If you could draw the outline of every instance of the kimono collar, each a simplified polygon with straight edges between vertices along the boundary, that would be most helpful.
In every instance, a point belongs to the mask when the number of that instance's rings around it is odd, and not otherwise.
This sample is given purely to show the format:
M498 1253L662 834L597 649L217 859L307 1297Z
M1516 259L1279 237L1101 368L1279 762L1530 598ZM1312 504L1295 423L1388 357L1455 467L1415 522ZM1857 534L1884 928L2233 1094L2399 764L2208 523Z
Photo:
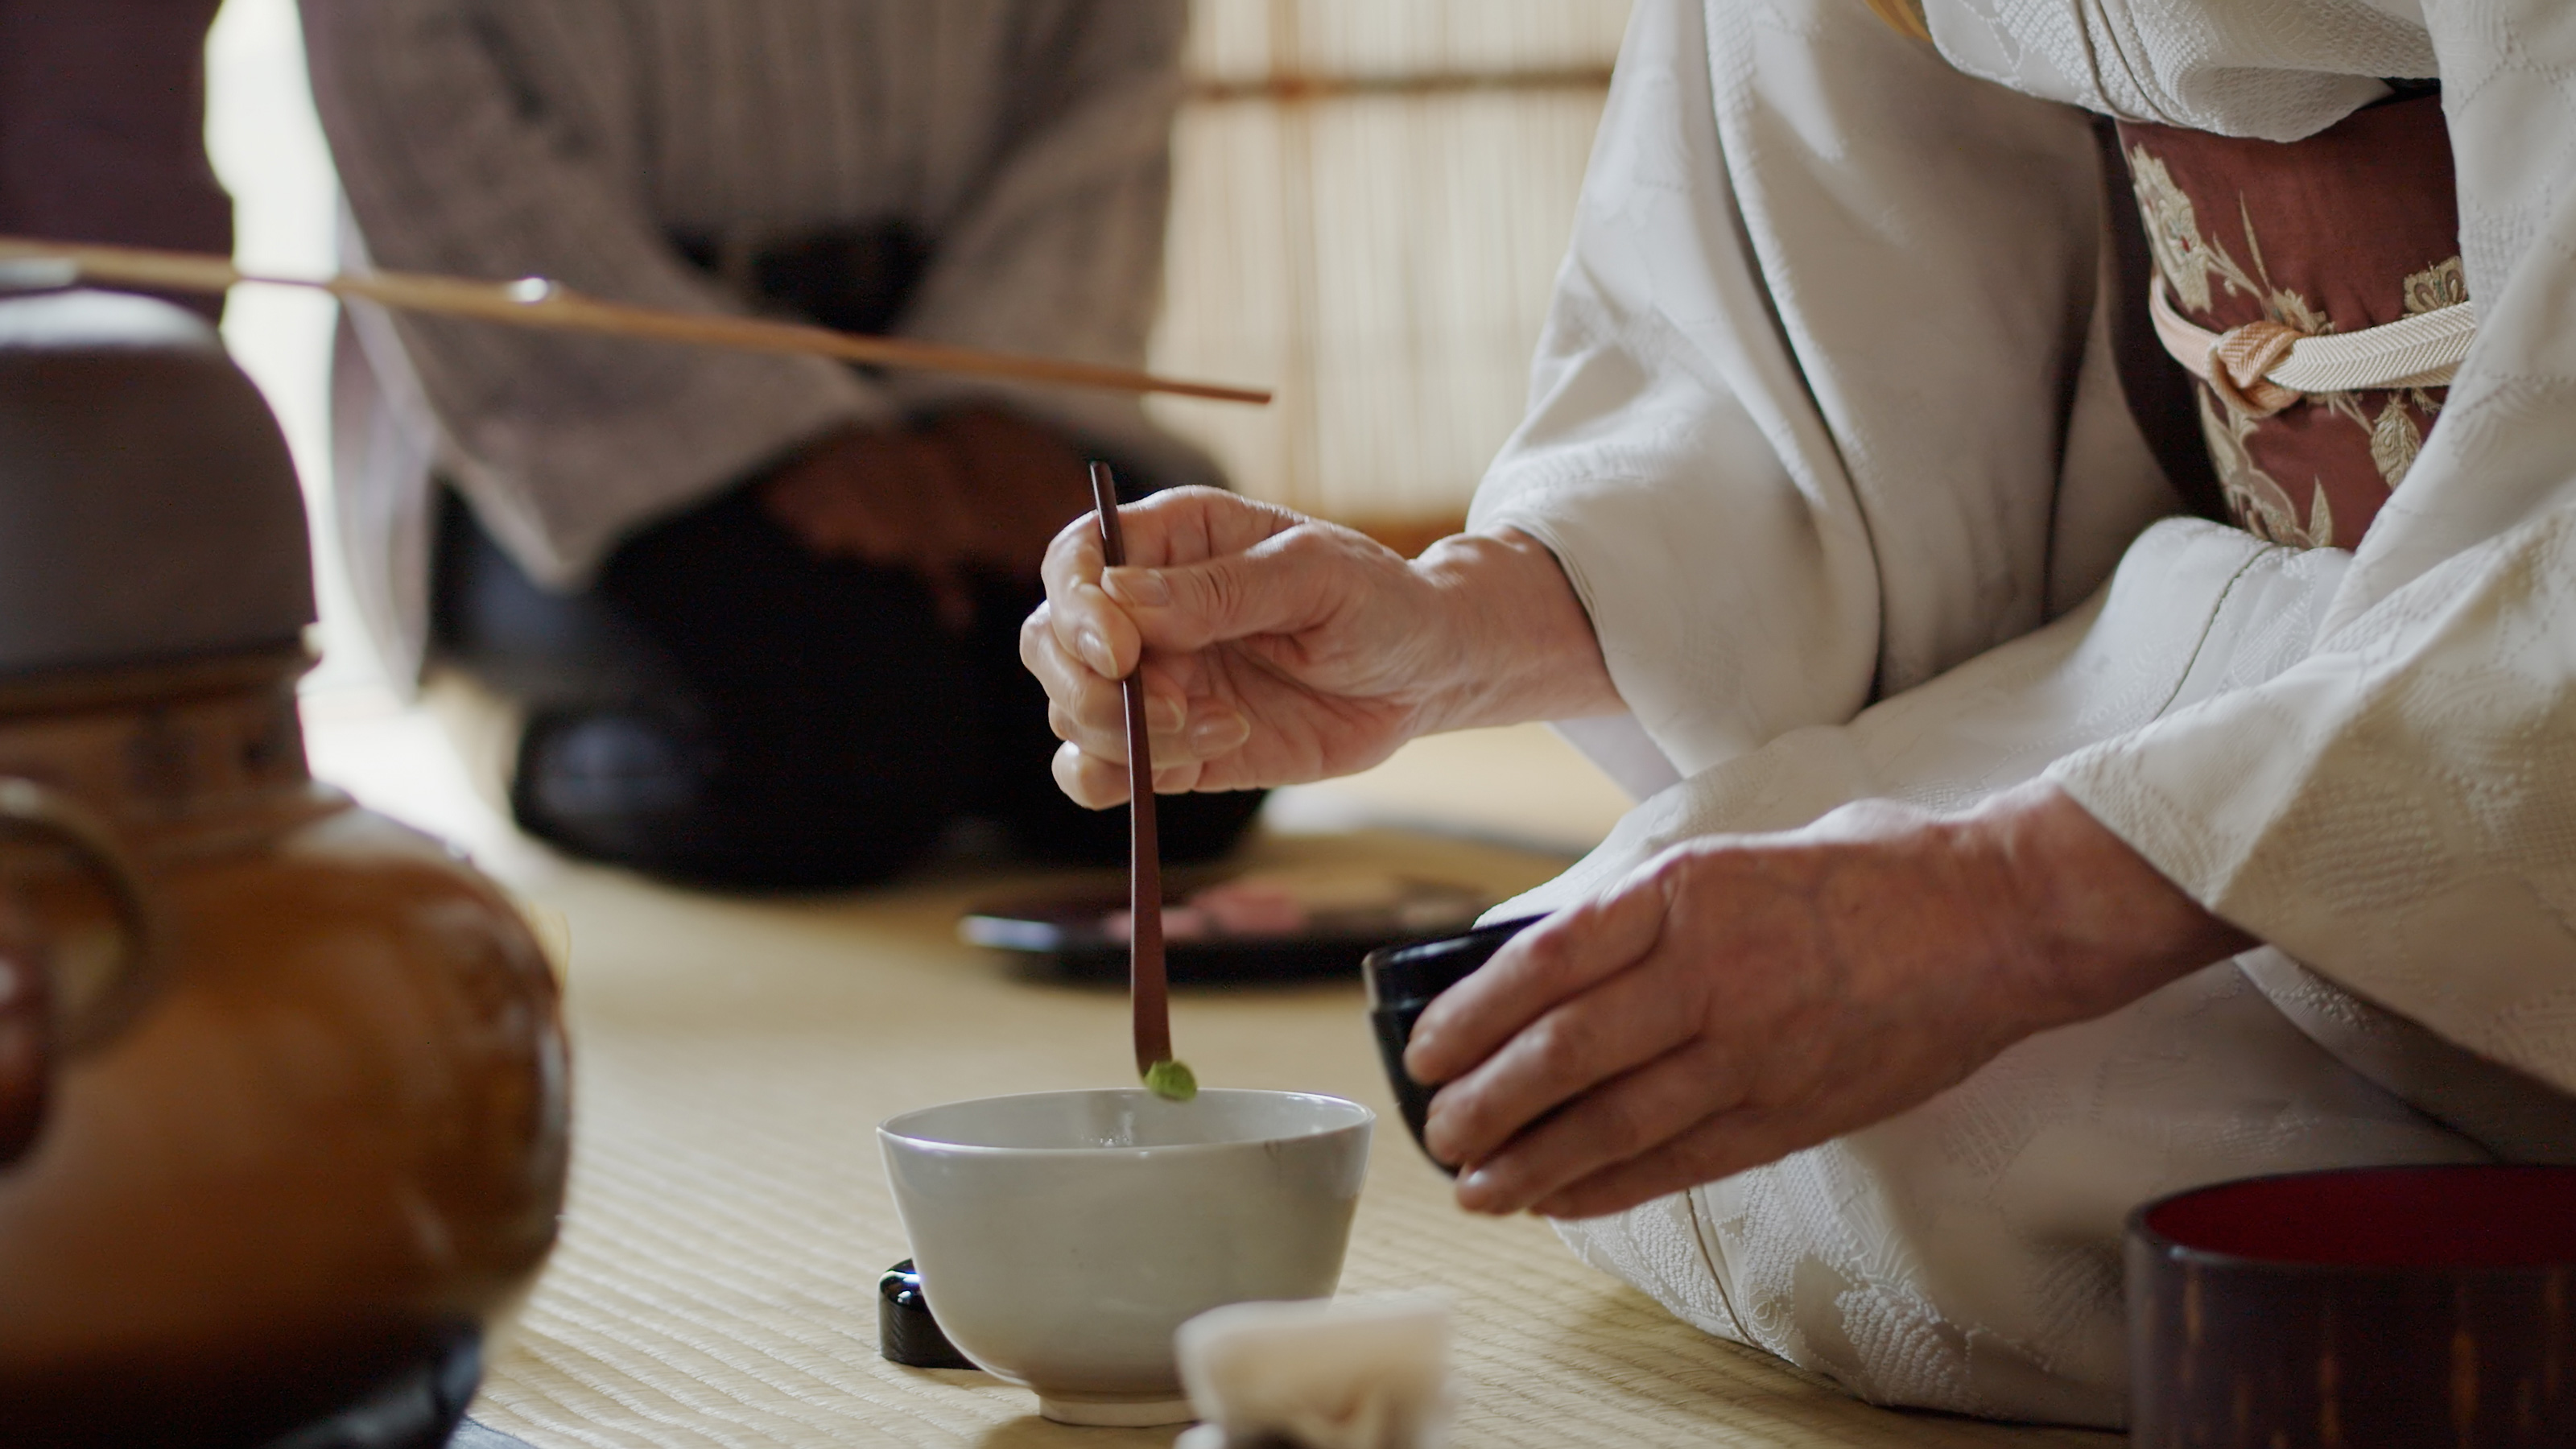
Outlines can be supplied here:
M2225 0L1924 0L1925 17L1939 50L1959 70L2035 96L2126 119L2278 141L2297 140L2390 93L2382 78L2426 78L2438 73L2417 0L2296 0L2284 5L2250 6Z

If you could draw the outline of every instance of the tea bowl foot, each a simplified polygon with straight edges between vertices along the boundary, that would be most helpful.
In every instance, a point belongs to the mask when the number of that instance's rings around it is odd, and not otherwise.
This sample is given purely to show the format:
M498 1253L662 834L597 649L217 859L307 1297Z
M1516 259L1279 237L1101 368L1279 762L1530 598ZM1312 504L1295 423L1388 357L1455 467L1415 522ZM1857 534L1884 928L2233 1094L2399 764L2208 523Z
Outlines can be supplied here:
M1039 1393L1039 1406L1042 1417L1060 1423L1088 1426L1149 1427L1193 1422L1196 1416L1186 1397L1159 1393L1115 1394Z

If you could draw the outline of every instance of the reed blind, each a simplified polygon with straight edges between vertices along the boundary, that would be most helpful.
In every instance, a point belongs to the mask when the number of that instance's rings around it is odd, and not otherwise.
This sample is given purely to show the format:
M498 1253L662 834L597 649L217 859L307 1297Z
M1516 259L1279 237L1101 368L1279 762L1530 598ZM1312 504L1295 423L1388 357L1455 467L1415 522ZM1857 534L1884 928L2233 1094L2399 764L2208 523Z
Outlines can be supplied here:
M1159 416L1217 451L1242 491L1350 521L1454 520L1526 404L1526 378L1627 13L1629 0L1194 0L1190 90L1175 138L1175 182L1166 301L1152 356L1158 369L1276 386L1279 401L1264 411L1157 399Z

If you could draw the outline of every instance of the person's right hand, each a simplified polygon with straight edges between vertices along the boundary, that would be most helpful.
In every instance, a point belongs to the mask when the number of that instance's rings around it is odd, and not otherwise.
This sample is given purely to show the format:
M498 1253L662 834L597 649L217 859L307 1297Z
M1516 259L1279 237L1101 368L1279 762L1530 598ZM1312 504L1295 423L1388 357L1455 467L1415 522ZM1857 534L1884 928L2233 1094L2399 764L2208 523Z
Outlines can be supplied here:
M974 614L970 570L1020 583L1033 577L1063 520L1088 511L1086 467L1070 441L1046 425L994 407L971 407L902 428L849 427L817 441L761 483L759 497L769 514L817 556L855 558L877 566L908 569L924 581L945 624L964 629Z
M1098 809L1127 799L1125 713L1118 681L1143 660L1157 792L1241 790L1322 779L1375 765L1412 737L1437 729L1619 709L1585 615L1551 554L1520 534L1452 536L1411 562L1358 532L1210 488L1176 489L1120 509L1129 566L1105 572L1096 519L1086 516L1058 533L1041 571L1049 597L1022 628L1022 659L1049 691L1051 724L1066 744L1055 760L1056 780L1074 800Z
M973 618L965 480L950 449L937 437L915 429L849 427L818 440L757 485L759 500L770 516L817 556L854 558L878 567L908 569L924 582L945 625L961 631Z

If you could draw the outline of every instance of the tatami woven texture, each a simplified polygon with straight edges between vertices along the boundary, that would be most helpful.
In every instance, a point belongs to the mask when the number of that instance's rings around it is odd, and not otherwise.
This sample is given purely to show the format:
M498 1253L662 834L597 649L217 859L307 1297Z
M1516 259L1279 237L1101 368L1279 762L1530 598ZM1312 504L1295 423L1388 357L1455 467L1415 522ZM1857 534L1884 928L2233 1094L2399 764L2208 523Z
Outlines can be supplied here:
M904 1370L876 1354L874 1283L907 1250L881 1171L873 1124L898 1110L967 1096L1128 1081L1124 996L1014 979L1000 960L954 943L960 904L1009 882L942 881L827 905L759 904L658 890L604 872L550 871L538 892L571 920L578 1130L574 1191L562 1244L511 1342L496 1354L475 1419L541 1449L569 1446L1164 1445L1174 1431L1070 1429L1037 1419L1032 1396L974 1373ZM1315 1089L1359 1098L1383 1114L1375 1158L1343 1282L1345 1294L1436 1287L1455 1295L1466 1405L1456 1438L1461 1445L2106 1445L2106 1438L1880 1412L1679 1324L1633 1291L1583 1267L1535 1220L1481 1221L1457 1212L1393 1118L1353 984L1322 988L1185 994L1175 1003L1175 1044L1208 1084ZM1557 861L1421 837L1366 834L1267 841L1270 859L1378 858L1513 890L1551 874Z

